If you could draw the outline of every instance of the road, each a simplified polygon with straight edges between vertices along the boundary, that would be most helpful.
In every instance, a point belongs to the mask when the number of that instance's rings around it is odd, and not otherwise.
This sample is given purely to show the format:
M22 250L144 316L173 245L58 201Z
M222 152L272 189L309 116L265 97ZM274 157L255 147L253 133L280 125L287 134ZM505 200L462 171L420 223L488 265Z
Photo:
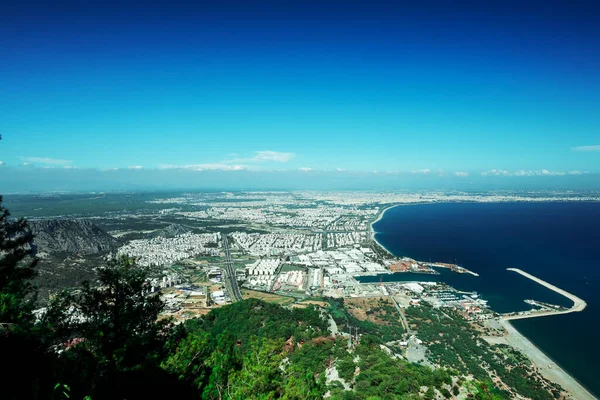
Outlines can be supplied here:
M233 262L232 263L231 256L227 237L225 234L223 237L223 246L225 253L226 260L225 261L225 285L230 295L232 302L242 301L242 296L239 289L235 272L232 266Z
M407 322L406 318L399 305L395 298L391 295L390 297L396 308L401 318L401 322L406 332L406 333L410 335L410 328Z

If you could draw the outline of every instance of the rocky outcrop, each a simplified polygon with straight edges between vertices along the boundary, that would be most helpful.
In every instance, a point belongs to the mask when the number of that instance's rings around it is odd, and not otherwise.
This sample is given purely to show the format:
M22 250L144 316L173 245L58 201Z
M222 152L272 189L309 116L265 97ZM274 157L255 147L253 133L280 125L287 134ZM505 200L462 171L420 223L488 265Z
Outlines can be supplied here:
M173 238L179 235L191 232L193 230L180 224L172 224L164 228L152 232L149 236L153 238L158 237Z
M84 255L112 252L116 251L119 244L118 240L94 224L92 221L83 219L51 219L47 220L42 220L30 221L30 227L35 235L34 244L37 252L50 254L59 253L68 253Z

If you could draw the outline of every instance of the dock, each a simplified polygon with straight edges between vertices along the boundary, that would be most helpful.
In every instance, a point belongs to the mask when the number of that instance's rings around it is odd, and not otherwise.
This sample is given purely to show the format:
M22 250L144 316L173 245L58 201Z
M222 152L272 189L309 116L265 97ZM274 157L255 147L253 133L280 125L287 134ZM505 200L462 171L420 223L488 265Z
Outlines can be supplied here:
M459 273L466 273L470 274L474 276L479 276L479 274L469 270L465 268L455 264L443 263L433 263L429 262L424 264L431 267L445 268L449 269L454 272Z
M505 320L512 320L546 316L564 314L583 311L587 305L585 301L578 297L545 281L517 268L507 268L508 271L516 272L551 290L564 296L571 300L574 304L571 308L564 310L552 310L526 314L512 315L504 315L501 317Z

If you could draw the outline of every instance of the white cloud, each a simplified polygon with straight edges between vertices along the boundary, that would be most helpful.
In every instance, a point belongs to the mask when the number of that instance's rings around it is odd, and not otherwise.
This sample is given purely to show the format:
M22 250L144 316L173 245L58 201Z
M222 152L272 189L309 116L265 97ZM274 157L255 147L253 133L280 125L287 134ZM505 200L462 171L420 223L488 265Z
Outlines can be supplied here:
M454 174L459 177L468 177L469 175L469 173L467 172L455 172Z
M578 174L578 171L574 171L568 173L559 171L550 171L546 169L536 170L519 170L514 172L510 172L506 170L494 169L488 171L481 172L481 176L502 176L521 177L544 176L563 176L567 174L576 175Z
M119 169L117 168L105 168L101 169L101 171L116 171Z
M303 168L298 168L299 171L306 172L312 171L312 168L308 167L301 167Z
M547 169L542 169L541 172L542 175L551 176L561 176L565 175L565 172L554 172L546 170Z
M289 152L283 152L271 151L268 150L264 151L257 151L255 156L253 159L258 162L264 161L287 162L294 158L296 154Z
M278 162L283 163L289 161L295 157L295 153L287 152L280 152L268 150L262 151L256 151L254 156L249 158L240 158L238 157L224 160L219 163L228 164L260 163L265 162Z
M0 166L3 166L4 164L4 162L2 161L0 161Z
M339 172L345 172L346 170L347 169L340 168L336 168L336 171Z
M421 170L415 170L411 172L414 174L428 174L432 172L430 169L419 169Z
M237 157L237 153L231 153L227 156L236 158L230 158L214 163L206 163L182 165L175 165L165 164L159 165L159 169L183 169L199 171L210 170L223 170L227 171L242 170L256 170L261 168L257 166L250 166L253 164L258 164L268 162L273 162L284 163L289 161L295 157L295 153L287 152L280 152L268 150L261 151L255 151L255 156L248 158L241 158Z
M600 145L590 145L588 146L580 146L574 147L571 149L572 151L583 152L589 152L600 151Z
M510 174L509 172L505 170L493 169L488 171L482 172L481 173L482 176L509 176Z
M136 166L128 166L128 169L133 170L139 170L143 169L143 167L138 165L134 165Z
M20 159L26 163L30 164L31 163L45 164L60 165L64 165L72 163L72 160L56 159L44 157L25 157L21 156Z
M590 172L586 171L580 171L574 170L576 171L570 171L566 173L569 175L578 175L587 174Z
M63 168L66 169L74 169L77 167L69 165L64 165Z
M160 169L182 169L195 171L216 170L233 171L244 170L248 168L243 165L232 165L221 163L205 163L203 164L195 164L178 166L176 165L163 165L165 164L159 166Z

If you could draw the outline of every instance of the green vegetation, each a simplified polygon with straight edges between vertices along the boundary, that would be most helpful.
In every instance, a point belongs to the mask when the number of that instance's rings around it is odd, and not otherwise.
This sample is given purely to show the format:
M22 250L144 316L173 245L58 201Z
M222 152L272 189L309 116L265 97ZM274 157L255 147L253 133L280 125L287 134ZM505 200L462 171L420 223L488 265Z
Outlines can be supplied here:
M356 376L353 391L345 391L339 387L332 389L332 398L337 399L421 399L421 386L428 386L432 393L434 388L440 390L446 385L451 385L453 373L449 370L441 369L433 371L428 368L390 357L386 352L381 349L379 339L370 335L364 335L350 358L346 355L338 361L338 372L348 383L351 379L357 366L360 373ZM353 358L358 360L355 365Z
M9 211L2 206L2 196L0 196L0 332L24 328L32 322L31 313L33 302L31 296L33 289L30 281L35 275L35 267L38 260L30 255L33 236L29 230L27 222L23 219L11 220Z
M358 328L361 334L370 334L380 337L385 342L400 340L404 331L397 311L391 303L379 300L376 307L367 310L367 315L375 313L381 318L380 323L375 323L369 320L361 320L352 315L346 307L343 299L338 299L328 298L326 299L330 306L330 313L338 325L339 329L343 331L348 332L350 326L354 329Z
M465 319L456 312L449 310L442 312L425 305L418 307L408 307L407 316L410 324L418 331L418 336L428 347L430 360L440 365L456 369L463 374L471 374L482 383L488 381L493 377L497 377L509 387L522 396L537 400L554 399L553 391L559 393L548 381L535 378L529 361L526 357L507 346L493 346L482 340ZM489 393L505 398L513 398L511 394L501 391L489 383Z
M205 317L187 321L177 332L175 342L162 365L165 370L175 375L198 390L198 395L205 399L227 398L238 399L255 398L318 399L324 394L321 374L324 370L323 358L328 358L328 340L323 338L328 336L328 332L318 310L313 307L287 310L279 306L254 299L249 299L213 311ZM285 349L297 351L288 353ZM281 368L285 364L285 373Z

